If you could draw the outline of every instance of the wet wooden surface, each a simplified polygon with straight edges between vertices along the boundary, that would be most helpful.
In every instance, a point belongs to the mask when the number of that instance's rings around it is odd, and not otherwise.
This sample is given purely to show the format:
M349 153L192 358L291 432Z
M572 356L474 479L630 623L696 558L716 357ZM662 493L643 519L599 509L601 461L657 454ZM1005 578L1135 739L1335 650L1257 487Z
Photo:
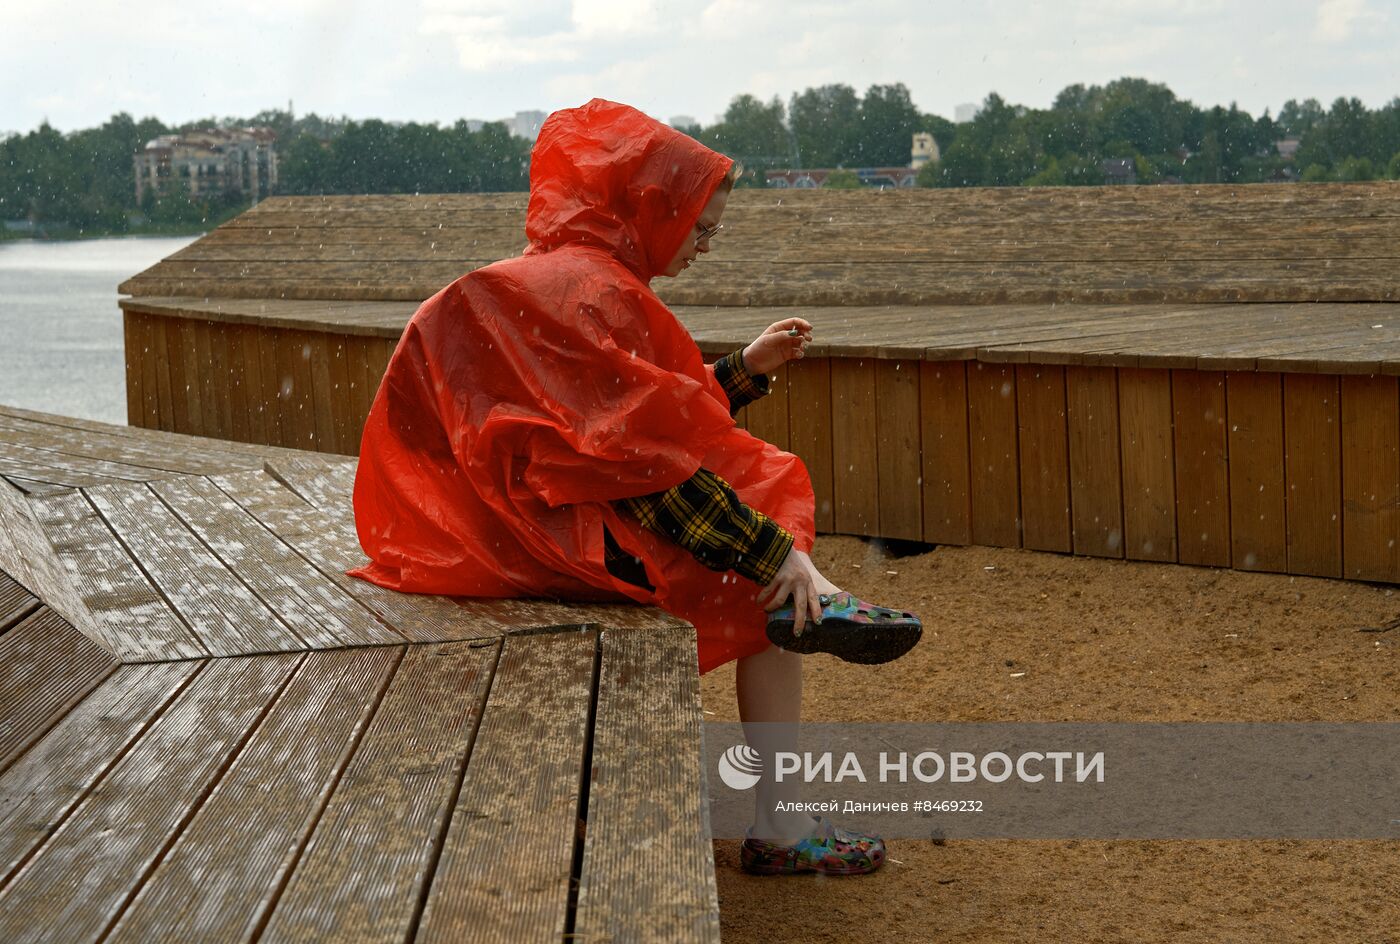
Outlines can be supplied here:
M187 940L269 941L558 940L576 925L584 901L591 927L645 929L647 940L711 940L719 934L713 859L700 793L698 676L694 632L687 624L647 607L535 601L476 601L391 593L342 574L360 560L351 515L354 462L209 443L219 462L201 456L188 436L168 453L197 470L164 468L165 435L34 415L20 417L32 438L51 425L103 446L101 456L70 453L64 476L117 467L124 473L68 488L37 471L30 494L0 481L6 540L0 543L0 940L47 942ZM592 831L627 851L660 841L685 868L656 870L633 858L625 876L586 880ZM632 772L636 787L621 786L618 768L654 764L658 772ZM638 817L631 804L643 794L665 813ZM67 621L50 600L61 597L81 620ZM589 801L600 770L607 803ZM672 705L656 693L671 685L685 697ZM630 729L633 713L648 720L646 733ZM7 454L29 457L35 438Z
M735 306L788 305L967 304L1092 301L1120 302L1400 301L1400 281L1392 264L1400 253L1400 185L1390 182L1352 184L968 189L867 192L736 191L728 204L724 232L702 264L682 279L658 281L657 289L668 303ZM465 272L523 250L526 194L510 194L272 198L122 285L127 294L418 302Z

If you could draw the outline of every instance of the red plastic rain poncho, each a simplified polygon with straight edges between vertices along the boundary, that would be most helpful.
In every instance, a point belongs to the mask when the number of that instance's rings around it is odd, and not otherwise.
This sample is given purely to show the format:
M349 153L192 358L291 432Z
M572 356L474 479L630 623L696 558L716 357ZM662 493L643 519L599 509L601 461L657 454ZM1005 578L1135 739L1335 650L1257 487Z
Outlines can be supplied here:
M802 461L736 428L724 393L690 335L648 285L675 254L731 165L728 159L629 107L596 99L581 108L556 112L546 121L532 154L526 253L466 274L426 301L412 317L389 364L364 429L353 499L358 535L371 563L350 573L395 590L479 597L552 597L583 600L627 598L659 606L697 626L701 672L766 648L765 615L753 600L760 588L736 575L710 571L672 541L649 532L610 501L668 489L705 467L727 479L742 500L791 530L801 551L813 544L813 491ZM604 564L604 526L623 549L642 560L654 593L614 578Z

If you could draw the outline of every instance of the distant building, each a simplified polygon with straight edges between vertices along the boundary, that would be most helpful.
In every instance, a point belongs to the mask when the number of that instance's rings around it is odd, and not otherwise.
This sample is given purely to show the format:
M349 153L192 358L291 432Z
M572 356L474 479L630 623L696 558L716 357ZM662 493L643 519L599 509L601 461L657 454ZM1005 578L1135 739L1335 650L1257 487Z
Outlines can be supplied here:
M271 194L278 183L277 155L274 147L276 133L267 128L215 129L181 135L164 135L150 141L133 158L136 197L139 204L149 190L162 197L177 188L185 190L193 197L233 193L255 202Z
M932 134L925 132L913 134L910 168L916 171L926 164L932 162L937 163L940 159L940 152L937 144Z
M547 116L545 112L534 110L518 111L513 118L505 121L512 135L532 141L536 139Z
M979 105L972 103L966 103L955 106L954 119L955 123L963 123L971 121L976 118L981 109Z
M1137 180L1136 165L1133 159L1105 159L1099 163L1104 176L1104 185L1122 185L1135 184Z
M836 168L802 170L782 169L767 170L765 174L767 186L788 189L819 189L824 187L827 178ZM851 169L858 177L862 185L878 189L895 188L911 188L915 186L917 171L910 167L865 168Z
M1275 147L1280 157L1287 161L1292 161L1296 158L1296 153L1300 144L1300 139L1296 137L1288 137L1275 142Z

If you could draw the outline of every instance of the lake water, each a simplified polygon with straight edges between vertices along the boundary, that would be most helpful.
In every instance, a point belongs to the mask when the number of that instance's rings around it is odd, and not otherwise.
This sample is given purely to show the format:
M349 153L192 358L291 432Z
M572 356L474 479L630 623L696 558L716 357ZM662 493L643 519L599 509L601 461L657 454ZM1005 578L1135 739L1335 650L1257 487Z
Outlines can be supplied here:
M116 285L190 243L197 237L131 237L64 242L0 241L0 404L123 424L126 416L122 319Z

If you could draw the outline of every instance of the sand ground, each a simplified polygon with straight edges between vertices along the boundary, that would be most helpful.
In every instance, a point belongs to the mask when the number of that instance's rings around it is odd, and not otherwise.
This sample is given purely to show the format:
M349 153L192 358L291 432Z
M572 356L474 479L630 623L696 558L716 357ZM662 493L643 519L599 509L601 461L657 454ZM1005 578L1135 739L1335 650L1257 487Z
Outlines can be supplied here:
M897 556L881 544L847 536L820 539L812 557L833 582L872 602L911 609L925 616L925 638L907 657L885 666L860 667L817 655L805 660L804 721L1395 721L1400 705L1400 628L1384 628L1400 615L1400 594L1383 586L1300 577L1084 558L1006 549L941 547L913 556ZM749 876L738 869L738 841L715 843L723 933L726 941L1158 942L1400 942L1400 841L889 841L889 863L875 875L845 878ZM706 718L736 721L732 663L702 678Z

